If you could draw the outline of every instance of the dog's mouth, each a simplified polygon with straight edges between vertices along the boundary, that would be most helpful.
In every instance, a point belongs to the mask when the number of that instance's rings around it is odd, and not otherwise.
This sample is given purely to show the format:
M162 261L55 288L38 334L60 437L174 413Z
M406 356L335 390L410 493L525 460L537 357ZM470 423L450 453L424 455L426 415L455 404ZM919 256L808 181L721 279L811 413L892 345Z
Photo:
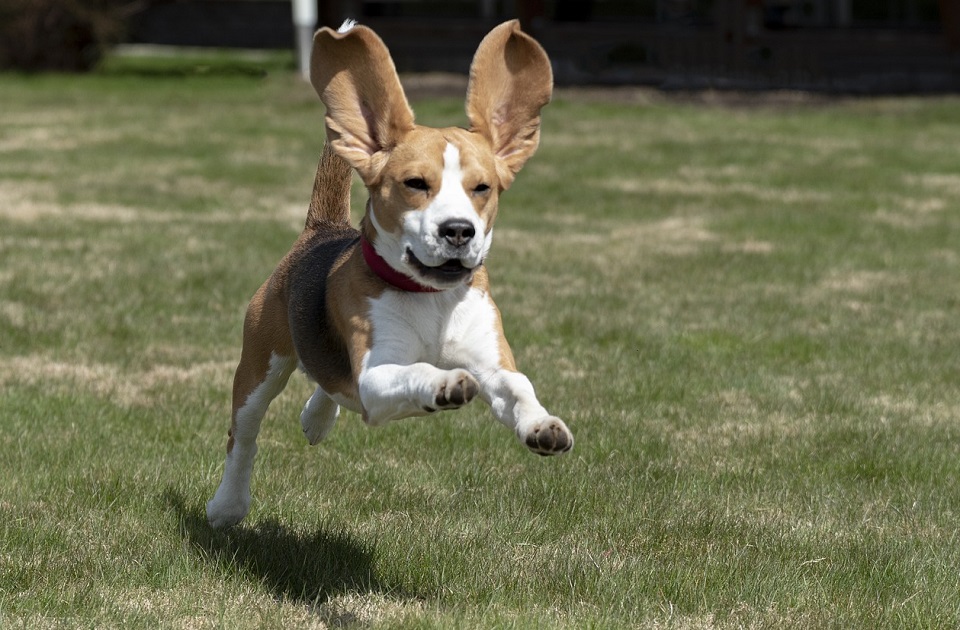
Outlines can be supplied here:
M459 258L449 259L436 266L429 266L425 264L416 257L411 249L407 248L406 252L409 263L415 268L419 275L425 279L444 284L450 284L465 280L473 274L476 268L472 268L464 266Z

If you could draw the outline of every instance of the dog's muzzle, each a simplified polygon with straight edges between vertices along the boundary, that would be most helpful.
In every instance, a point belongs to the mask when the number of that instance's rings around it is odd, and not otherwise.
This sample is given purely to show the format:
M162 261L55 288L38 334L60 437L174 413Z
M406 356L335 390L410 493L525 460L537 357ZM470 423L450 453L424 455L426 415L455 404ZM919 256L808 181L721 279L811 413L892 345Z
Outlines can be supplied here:
M406 252L407 261L423 279L440 285L451 286L469 279L482 261L476 264L476 253L471 254L471 245L476 235L476 228L472 222L462 219L450 219L438 224L434 237L438 246L436 254L429 257L433 264L429 264L418 258L411 247L407 247Z
M435 266L428 266L417 258L409 247L406 251L408 261L422 278L443 285L452 285L466 280L473 274L477 267L466 267L459 258L451 258Z

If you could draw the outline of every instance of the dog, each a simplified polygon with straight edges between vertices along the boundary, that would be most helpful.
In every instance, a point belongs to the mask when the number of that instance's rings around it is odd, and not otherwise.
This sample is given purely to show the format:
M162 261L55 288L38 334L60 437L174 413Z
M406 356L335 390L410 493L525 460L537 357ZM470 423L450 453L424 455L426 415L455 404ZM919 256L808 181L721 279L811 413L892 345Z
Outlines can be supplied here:
M299 417L308 442L315 445L331 431L342 407L357 412L368 425L460 408L479 396L500 422L512 429L524 446L541 455L562 454L573 448L574 437L566 425L541 405L528 378L518 371L491 294L484 262L490 249L499 196L539 145L541 108L551 100L553 79L547 53L513 20L494 28L481 42L471 64L466 105L470 129L417 126L386 46L372 30L349 21L335 31L325 27L315 33L310 79L326 109L326 143L321 156L304 231L251 301L244 320L242 351L232 390L232 416L222 481L206 509L212 527L233 526L247 515L251 503L250 482L261 420L298 365L318 385ZM355 169L370 195L358 230L350 225L350 183Z

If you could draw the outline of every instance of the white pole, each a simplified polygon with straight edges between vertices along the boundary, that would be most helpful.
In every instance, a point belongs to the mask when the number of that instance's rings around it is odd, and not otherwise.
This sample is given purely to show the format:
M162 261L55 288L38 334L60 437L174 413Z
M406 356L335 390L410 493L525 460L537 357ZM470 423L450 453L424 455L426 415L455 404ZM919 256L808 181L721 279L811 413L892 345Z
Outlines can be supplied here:
M305 80L309 80L310 62L313 34L317 24L318 15L317 0L292 0L293 12L293 21L296 34L299 66L301 73Z

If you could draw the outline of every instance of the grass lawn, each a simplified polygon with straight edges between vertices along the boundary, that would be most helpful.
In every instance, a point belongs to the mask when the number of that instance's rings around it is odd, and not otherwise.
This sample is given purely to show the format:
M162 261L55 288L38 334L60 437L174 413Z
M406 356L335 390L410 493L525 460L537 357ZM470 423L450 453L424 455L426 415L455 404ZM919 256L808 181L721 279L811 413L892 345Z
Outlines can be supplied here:
M311 89L276 63L219 58L192 62L115 61L101 74L85 77L0 75L0 628L621 627L676 628L777 627L948 628L960 620L960 97L806 100L726 105L636 93L612 99L563 90L545 111L542 147L503 199L489 268L508 337L546 407L567 421L578 440L570 456L534 457L477 402L462 411L370 429L348 412L325 443L308 447L297 417L312 387L297 375L263 422L251 515L226 533L207 528L203 507L219 481L229 417L229 393L246 302L293 241L303 221L322 139L322 108ZM463 124L462 98L433 98L412 103L424 125Z

